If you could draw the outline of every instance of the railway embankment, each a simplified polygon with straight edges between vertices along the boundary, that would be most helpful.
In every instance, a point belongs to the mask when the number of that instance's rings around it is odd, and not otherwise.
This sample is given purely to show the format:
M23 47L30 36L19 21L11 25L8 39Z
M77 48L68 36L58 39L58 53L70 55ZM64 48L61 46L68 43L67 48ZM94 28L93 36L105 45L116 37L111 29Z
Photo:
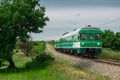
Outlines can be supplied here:
M120 80L120 66L108 64L106 63L97 62L93 60L85 59L78 57L68 55L58 52L56 52L52 46L48 45L47 44L47 48L56 56L63 59L68 61L72 64L79 66L81 66L94 72L96 72L106 76L108 76L113 80Z

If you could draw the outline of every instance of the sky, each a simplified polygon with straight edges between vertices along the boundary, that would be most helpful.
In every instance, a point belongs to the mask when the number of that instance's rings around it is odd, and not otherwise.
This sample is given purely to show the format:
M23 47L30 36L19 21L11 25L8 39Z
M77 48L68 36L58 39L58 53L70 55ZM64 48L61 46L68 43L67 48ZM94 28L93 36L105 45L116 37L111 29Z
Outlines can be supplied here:
M50 20L51 21L47 22L47 26L44 27L43 32L44 33L36 34L31 34L33 40L55 40L59 38L62 34L66 32L70 32L74 30L75 29L81 28L86 26L87 25L92 25L92 26L101 28L101 30L109 29L115 32L120 32L120 0L40 0L40 2L41 6L45 6L46 8L46 16L48 16Z

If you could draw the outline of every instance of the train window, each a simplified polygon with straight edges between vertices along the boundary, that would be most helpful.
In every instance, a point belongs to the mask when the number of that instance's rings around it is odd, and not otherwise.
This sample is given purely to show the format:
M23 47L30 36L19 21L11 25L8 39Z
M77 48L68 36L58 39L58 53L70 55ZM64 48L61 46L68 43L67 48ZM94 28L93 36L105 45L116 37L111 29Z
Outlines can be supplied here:
M72 36L72 40L75 41L75 36L76 35Z
M79 35L74 35L74 41L77 41L77 36Z
M101 39L101 35L100 34L96 34L95 37L96 40L100 40Z
M94 35L93 34L89 34L89 39L92 40L94 39Z
M78 37L79 39L84 40L87 38L86 34L80 34L80 37Z

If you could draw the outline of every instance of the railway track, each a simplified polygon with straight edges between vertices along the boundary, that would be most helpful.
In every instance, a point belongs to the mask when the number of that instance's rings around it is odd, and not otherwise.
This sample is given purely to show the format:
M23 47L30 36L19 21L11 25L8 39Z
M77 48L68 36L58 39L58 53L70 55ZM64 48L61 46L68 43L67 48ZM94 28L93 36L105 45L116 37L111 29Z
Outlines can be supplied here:
M96 62L100 62L100 63L106 63L106 64L115 65L115 66L120 66L120 62L117 61L117 60L112 60L112 59L102 59L102 58L90 58L85 56L84 58L83 56L75 56L75 57L79 57L79 58L86 59L86 60L91 60ZM74 56L74 55L73 55Z
M96 62L100 62L100 63L106 63L106 64L115 65L115 66L120 66L120 62L116 61L116 60L112 60L113 59L89 58L89 57L83 57L83 56L75 56L75 57L78 57L83 59L91 60ZM74 55L73 55L74 56Z
M120 62L119 62L115 60L105 59L101 59L97 58L99 59L93 59L93 61L98 62L104 63L112 65L120 66Z
M115 60L107 59L95 58L91 58L84 56L85 57L81 56L79 56L71 55L82 59L90 60L96 62L104 63L117 66L120 66L120 62L119 62Z

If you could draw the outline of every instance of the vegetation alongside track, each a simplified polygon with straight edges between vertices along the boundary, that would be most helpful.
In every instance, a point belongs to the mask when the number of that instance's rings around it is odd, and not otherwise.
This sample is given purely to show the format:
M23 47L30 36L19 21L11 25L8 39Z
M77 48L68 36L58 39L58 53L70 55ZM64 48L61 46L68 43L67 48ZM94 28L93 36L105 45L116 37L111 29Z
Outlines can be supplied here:
M26 57L20 50L19 53L14 54L13 58L17 67L16 69L9 69L5 68L7 67L7 63L6 62L6 66L0 68L0 79L3 80L31 80L35 79L33 80L81 80L79 79L88 80L110 80L109 78L105 76L101 76L100 74L89 71L85 69L80 66L76 66L69 64L69 62L61 60L62 59L57 58L56 59L54 55L52 55L50 51L46 50L45 52L49 54L53 58L55 58L55 60L50 60L46 58L45 61L41 61L37 60L37 62L34 57L36 56L30 56ZM39 45L43 45L43 43L41 44L41 42L36 42L40 44ZM40 46L37 46L39 47L34 50L38 50L37 49L39 50ZM43 48L41 47L42 49L41 50L43 50ZM32 57L33 59L33 60L31 59ZM41 51L43 52L45 51Z
M111 59L116 60L120 62L120 51L113 50L109 48L103 48L102 50L102 54L101 54L96 57L106 59Z
M102 34L102 47L105 48L110 48L114 50L119 50L120 52L120 32L116 32L116 33L110 30L104 30Z

